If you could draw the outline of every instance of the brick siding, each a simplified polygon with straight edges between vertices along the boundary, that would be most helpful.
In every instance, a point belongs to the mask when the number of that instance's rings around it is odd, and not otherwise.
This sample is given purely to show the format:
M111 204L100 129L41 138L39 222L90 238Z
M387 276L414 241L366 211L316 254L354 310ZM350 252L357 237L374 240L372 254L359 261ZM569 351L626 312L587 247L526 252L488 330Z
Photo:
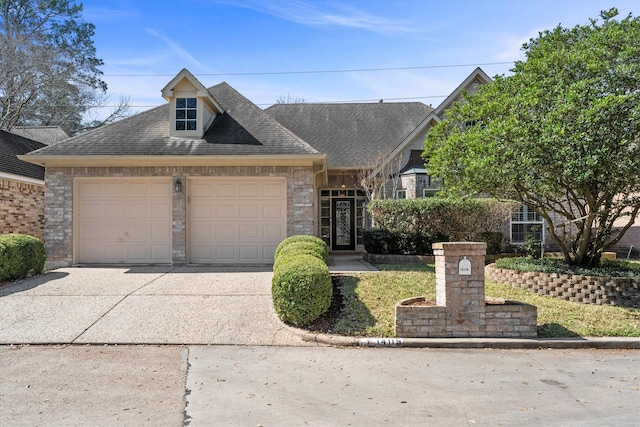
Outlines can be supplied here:
M31 235L40 239L44 239L44 197L45 189L44 185L33 184L7 179L0 179L0 234L18 233Z

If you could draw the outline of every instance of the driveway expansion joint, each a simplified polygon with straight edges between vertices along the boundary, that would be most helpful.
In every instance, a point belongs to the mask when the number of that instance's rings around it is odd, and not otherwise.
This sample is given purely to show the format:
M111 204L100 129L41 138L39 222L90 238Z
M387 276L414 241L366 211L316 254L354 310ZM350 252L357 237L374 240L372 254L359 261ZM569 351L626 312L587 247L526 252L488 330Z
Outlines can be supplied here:
M158 276L147 282L143 284L134 290L130 292L125 295L119 300L110 308L106 311L97 319L86 328L72 340L71 340L69 344L76 344L77 342L83 335L104 318L124 301L131 296L145 287L149 285L170 273L178 269L178 267L174 267L168 271L162 273Z

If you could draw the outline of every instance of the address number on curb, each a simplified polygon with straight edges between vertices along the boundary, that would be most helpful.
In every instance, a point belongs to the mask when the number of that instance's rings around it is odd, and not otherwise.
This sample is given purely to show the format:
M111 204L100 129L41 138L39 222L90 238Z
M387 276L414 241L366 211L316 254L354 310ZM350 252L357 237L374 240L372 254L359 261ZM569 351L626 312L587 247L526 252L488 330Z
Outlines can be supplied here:
M374 338L372 339L360 339L360 347L398 347L403 346L403 340L399 338L389 339Z

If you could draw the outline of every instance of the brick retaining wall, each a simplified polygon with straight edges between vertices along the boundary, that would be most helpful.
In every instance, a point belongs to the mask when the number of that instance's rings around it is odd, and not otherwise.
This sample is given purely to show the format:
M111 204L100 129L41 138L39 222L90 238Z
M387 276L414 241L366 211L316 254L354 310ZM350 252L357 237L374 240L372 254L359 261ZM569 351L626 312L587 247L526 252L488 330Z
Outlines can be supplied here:
M521 272L514 270L497 268L494 263L485 267L485 273L491 280L501 283L510 284L525 289L531 290L542 295L553 296L568 301L593 304L622 306L627 307L640 307L640 279L613 277L599 277L536 272Z

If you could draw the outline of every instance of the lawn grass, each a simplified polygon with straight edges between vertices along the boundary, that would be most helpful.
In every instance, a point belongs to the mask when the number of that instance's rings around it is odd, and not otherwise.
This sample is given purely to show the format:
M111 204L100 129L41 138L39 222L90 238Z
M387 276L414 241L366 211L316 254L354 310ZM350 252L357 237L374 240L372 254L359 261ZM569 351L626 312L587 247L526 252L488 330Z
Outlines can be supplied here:
M435 274L433 265L412 265L376 265L381 271L377 273L361 273L342 277L341 291L343 295L344 306L341 316L334 326L334 333L352 336L369 336L390 337L394 336L394 305L402 299L418 296L425 296L429 299L435 299ZM581 336L586 337L616 336L623 337L640 337L640 309L585 304L566 301L552 297L539 295L533 292L487 280L485 284L486 296L518 301L534 305L538 308L538 336L548 338Z

